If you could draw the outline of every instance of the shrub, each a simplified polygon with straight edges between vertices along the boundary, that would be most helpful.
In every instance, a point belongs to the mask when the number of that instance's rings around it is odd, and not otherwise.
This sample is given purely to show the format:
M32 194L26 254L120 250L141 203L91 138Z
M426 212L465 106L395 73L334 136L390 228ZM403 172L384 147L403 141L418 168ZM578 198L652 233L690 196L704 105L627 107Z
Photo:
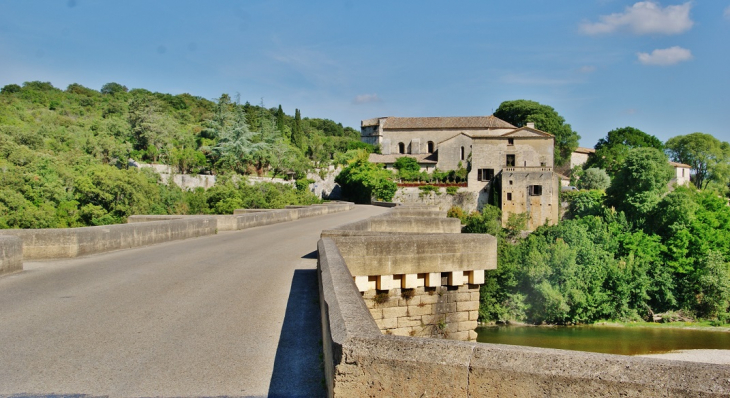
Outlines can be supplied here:
M605 170L598 168L590 168L585 170L583 174L578 182L578 188L582 189L591 190L605 190L609 186L611 182L609 177Z

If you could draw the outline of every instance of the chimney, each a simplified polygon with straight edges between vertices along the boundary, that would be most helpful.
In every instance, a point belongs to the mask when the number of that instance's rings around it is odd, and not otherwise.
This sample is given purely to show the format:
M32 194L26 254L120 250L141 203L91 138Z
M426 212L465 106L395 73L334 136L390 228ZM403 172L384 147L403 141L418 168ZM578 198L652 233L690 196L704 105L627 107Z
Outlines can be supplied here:
M534 122L528 122L527 124L526 122L526 127L528 128L535 129L535 125Z

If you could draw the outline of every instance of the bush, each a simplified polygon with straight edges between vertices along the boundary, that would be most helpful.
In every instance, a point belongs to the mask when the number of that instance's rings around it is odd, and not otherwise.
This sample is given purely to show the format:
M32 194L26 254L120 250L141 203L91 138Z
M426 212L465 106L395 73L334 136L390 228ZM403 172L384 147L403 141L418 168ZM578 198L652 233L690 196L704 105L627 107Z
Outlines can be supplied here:
M466 218L466 215L461 207L457 206L452 206L447 212L447 217L452 218L456 218L460 219L462 223L464 223Z
M609 187L611 182L610 178L607 173L603 169L595 168L590 168L585 170L578 182L578 188L588 190L604 190Z
M397 190L397 186L392 180L392 173L378 165L369 162L361 159L352 163L340 172L335 180L342 188L344 196L349 198L357 203L366 204L370 203L373 197L379 200L387 201L391 201Z

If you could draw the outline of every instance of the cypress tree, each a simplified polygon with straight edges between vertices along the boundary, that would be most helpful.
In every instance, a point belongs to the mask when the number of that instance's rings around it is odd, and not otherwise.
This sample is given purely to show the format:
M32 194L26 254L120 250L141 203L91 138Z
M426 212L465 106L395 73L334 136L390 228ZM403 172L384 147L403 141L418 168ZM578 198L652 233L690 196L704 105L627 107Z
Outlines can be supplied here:
M285 122L284 119L284 113L280 104L279 106L276 115L276 127L280 132L284 133Z
M295 117L294 124L292 132L292 143L299 148L303 150L305 149L304 140L304 136L303 131L301 125L301 119L300 110L296 108L295 113Z

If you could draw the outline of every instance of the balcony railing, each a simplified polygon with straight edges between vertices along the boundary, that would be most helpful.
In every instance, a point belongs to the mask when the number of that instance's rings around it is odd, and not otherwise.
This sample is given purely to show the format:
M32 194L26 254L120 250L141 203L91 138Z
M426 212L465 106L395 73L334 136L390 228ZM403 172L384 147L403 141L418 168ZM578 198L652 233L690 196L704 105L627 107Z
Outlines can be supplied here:
M506 172L529 172L533 171L546 172L552 172L553 168L552 167L544 166L537 166L519 167L510 166L503 169Z

